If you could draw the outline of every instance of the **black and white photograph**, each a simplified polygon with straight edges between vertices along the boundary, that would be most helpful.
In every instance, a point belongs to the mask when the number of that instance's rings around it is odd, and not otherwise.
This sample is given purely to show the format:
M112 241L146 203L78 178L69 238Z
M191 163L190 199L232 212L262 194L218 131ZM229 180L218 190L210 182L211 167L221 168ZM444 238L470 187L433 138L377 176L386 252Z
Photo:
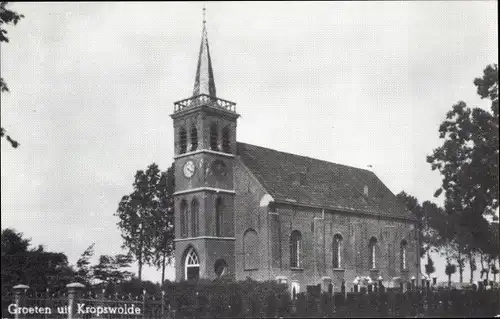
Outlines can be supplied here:
M500 317L499 136L498 73L498 1L412 1L126 2L0 2L1 208L1 266L2 318L76 319L327 318L486 318Z

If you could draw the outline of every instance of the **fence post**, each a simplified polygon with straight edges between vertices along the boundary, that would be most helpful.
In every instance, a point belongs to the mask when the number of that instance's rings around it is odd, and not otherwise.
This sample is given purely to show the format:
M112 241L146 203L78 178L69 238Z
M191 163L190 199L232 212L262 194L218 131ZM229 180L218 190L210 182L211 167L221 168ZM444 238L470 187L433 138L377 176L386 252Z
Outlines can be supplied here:
M14 292L15 302L16 306L15 319L19 319L19 314L17 310L17 308L19 308L21 304L21 300L26 294L26 290L29 289L29 286L20 284L13 287Z
M54 304L51 305L50 302L50 294L49 289L47 286L45 293L45 299L44 303L47 308L48 305L51 306ZM44 318L46 319L48 318L47 314L45 314Z
M147 290L143 289L143 302L142 317L145 318L146 306L146 291Z
M73 319L78 317L77 314L73 314L78 296L78 292L82 290L85 286L81 283L75 282L76 283L71 283L66 286L68 290L68 319Z
M164 314L165 300L165 292L163 289L161 292L161 318L164 318Z

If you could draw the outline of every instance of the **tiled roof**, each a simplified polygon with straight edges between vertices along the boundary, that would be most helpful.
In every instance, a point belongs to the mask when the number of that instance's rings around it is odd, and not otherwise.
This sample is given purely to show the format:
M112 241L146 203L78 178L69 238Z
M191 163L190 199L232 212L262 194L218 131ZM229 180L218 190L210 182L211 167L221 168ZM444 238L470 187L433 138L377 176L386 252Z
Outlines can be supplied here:
M412 214L397 202L395 195L381 182L375 174L371 171L278 151L244 143L237 143L238 155L243 162L276 201L292 203L341 211L365 213L380 216L414 219ZM368 195L363 194L366 190Z

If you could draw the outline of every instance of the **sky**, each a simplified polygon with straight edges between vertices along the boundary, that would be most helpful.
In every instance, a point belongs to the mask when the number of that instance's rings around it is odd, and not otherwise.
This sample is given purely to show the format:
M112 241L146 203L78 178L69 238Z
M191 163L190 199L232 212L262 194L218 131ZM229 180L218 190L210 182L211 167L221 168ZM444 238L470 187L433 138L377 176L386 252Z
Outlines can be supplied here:
M438 136L438 128L453 105L462 100L472 107L489 108L489 104L477 96L473 82L488 64L498 63L497 1L388 2L206 2L208 36L218 97L236 102L239 114L237 137L239 141L365 169L369 166L395 195L403 190L422 201L429 200L442 205L442 198L432 197L441 182L439 173L431 169L425 158L442 143ZM131 193L134 173L154 162L164 171L173 163L173 102L191 97L202 30L202 2L104 2L10 3L10 8L26 16L14 27L7 27L10 43L1 43L1 73L11 91L1 95L1 124L21 145L15 150L3 138L1 144L1 228L12 227L30 237L34 245L43 244L48 250L64 252L73 264L88 245L95 243L95 255L121 253L121 240L115 213L122 196ZM152 267L144 270L144 279L159 281L162 275ZM444 280L444 265L436 263L438 278ZM168 268L167 277L173 279L173 268Z

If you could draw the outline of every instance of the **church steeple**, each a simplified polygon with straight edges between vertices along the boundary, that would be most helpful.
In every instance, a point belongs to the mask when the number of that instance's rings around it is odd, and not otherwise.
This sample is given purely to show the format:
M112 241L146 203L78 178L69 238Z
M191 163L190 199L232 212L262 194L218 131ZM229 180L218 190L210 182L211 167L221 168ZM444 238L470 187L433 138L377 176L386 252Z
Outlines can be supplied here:
M204 94L208 95L212 97L216 97L216 90L212 67L208 41L206 28L205 7L203 9L203 25L202 36L197 67L197 69L194 86L193 92L193 96Z

